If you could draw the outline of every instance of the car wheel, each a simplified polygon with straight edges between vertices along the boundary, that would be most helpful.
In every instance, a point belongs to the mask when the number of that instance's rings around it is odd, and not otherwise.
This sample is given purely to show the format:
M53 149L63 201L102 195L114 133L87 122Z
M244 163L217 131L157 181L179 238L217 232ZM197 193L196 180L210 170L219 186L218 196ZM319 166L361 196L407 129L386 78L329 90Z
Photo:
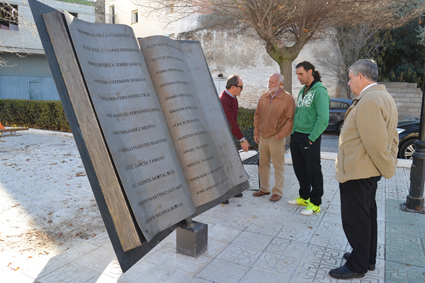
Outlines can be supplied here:
M407 159L412 159L412 155L415 151L415 147L414 143L418 140L416 139L411 139L404 142L400 148L400 158Z
M340 134L341 133L344 122L345 121L342 121L338 124L337 129L338 134Z

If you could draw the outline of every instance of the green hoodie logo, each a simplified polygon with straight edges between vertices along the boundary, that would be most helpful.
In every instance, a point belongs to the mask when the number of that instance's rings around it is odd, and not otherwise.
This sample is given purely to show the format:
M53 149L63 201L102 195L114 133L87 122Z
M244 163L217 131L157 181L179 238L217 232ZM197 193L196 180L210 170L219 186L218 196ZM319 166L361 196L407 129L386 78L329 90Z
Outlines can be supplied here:
M313 91L308 92L304 98L303 100L301 95L299 98L298 99L298 103L297 107L305 107L310 108L315 94L315 90L311 90Z

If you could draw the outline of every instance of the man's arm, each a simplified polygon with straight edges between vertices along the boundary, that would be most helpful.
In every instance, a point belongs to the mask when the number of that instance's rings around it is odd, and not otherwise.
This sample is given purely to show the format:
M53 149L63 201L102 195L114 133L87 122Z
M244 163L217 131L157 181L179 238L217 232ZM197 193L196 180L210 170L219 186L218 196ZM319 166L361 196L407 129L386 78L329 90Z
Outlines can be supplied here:
M248 152L249 150L249 146L250 146L248 141L246 138L242 140L241 143L242 150L245 152Z
M295 111L295 102L291 95L289 93L288 95L285 99L286 101L283 112L283 117L280 119L282 122L281 128L279 132L275 136L276 139L281 140L290 135L292 131L293 127Z
M260 110L261 96L260 99L257 105L257 107L254 116L254 142L258 144L260 139L259 128L258 130L260 115Z
M237 123L237 111L235 114L232 110L231 105L226 100L224 101L221 100L222 105L228 122L229 122L231 129L232 134L239 140L240 140L245 137L244 136L239 127Z
M311 142L313 142L325 131L328 126L329 120L329 107L330 99L329 94L324 90L319 91L315 96L315 102L316 106L317 116L316 122L314 127L308 138Z
M392 136L393 134L387 132L387 124L385 120L383 111L387 111L381 107L376 100L370 100L360 106L357 112L356 122L362 143L367 153L375 166L382 175L387 178L392 176L394 173L395 166L391 166L397 161L394 148L398 143L398 135L395 135L396 139L388 142L388 136ZM391 113L387 113L387 115L391 115Z

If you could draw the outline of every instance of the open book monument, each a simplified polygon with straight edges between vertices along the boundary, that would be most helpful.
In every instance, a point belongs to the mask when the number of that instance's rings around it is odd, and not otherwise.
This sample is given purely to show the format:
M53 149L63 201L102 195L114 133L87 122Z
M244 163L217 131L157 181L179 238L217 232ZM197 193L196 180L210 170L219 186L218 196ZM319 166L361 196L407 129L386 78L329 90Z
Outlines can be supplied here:
M30 5L58 91L97 202L122 270L126 271L163 239L179 226L194 230L191 218L248 188L248 178L236 149L202 50L199 42L173 40L163 36L156 36L136 39L130 26L87 23L36 1L30 0Z

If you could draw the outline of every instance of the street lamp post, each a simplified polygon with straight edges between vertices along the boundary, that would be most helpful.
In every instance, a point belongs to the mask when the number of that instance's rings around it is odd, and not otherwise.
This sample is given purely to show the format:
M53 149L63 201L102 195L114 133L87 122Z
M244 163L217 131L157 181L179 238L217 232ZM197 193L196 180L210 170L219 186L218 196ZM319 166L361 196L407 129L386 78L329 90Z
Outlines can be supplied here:
M410 180L411 180L409 194L407 197L406 202L400 205L402 210L408 212L425 213L424 208L424 196L423 198L425 179L425 123L424 119L425 109L425 74L424 76L423 93L421 114L420 121L420 131L419 140L415 142L416 149L412 156L413 157L411 169Z

